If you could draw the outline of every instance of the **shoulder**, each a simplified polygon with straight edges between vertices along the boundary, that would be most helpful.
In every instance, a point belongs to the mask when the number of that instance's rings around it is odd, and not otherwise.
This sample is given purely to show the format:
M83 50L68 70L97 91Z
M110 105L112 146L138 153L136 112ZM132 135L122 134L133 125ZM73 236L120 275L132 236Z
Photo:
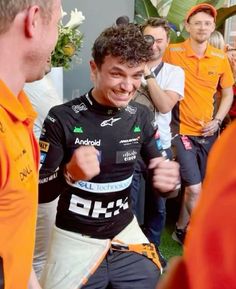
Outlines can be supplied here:
M72 100L68 101L62 104L54 106L50 111L50 113L52 113L58 116L64 117L63 116L64 113L74 115L72 114L77 114L82 111L86 111L88 108L88 107L87 103L83 97L82 97Z
M186 50L184 46L184 42L180 42L180 43L169 44L167 48L168 51L169 49L169 52L181 52Z
M166 71L179 74L184 74L184 70L179 66L175 65L165 62L164 63L163 67Z
M148 106L142 103L134 101L133 99L125 109L128 113L130 110L130 109L134 110L136 115L150 115L154 114L152 112Z
M220 49L214 47L209 44L208 48L210 56L214 57L220 60L223 60L228 59L228 58L225 52Z

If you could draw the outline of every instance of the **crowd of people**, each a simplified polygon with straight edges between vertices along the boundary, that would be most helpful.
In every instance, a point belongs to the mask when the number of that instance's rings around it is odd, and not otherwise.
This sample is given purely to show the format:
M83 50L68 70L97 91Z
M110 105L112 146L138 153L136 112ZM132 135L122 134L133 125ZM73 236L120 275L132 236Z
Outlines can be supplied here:
M215 30L217 11L212 5L205 3L198 4L190 9L185 18L185 27L190 36L182 43L170 43L170 26L164 18L148 18L141 26L124 20L103 30L93 44L90 70L93 87L86 94L62 104L51 82L46 75L50 70L50 57L57 40L57 27L61 17L61 0L3 0L0 4L0 95L0 289L96 289L132 289L170 289L174 288L203 289L236 288L234 269L236 251L233 247L235 237L234 230L236 220L234 216L236 177L233 169L235 161L234 144L235 123L227 127L235 117L234 87L236 71L236 49L225 44L221 34ZM180 212L172 238L184 246L184 255L167 264L159 249L166 216L166 199L181 189L183 194ZM140 181L145 178L145 196L146 217L142 230L137 219L137 201L142 187ZM161 274L167 266L167 272L162 279ZM222 123L227 128L222 132Z

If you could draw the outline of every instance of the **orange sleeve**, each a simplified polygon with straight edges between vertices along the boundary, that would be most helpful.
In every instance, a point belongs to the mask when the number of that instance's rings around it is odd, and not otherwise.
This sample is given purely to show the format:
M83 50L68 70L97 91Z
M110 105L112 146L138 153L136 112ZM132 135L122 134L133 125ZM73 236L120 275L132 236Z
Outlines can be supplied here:
M209 156L206 178L204 182L199 202L193 214L187 236L185 250L185 258L189 275L190 285L190 289L220 289L225 288L236 289L236 284L235 266L236 254L235 246L236 242L236 216L235 212L236 208L236 172L235 168L236 160L236 152L235 154L236 140L235 136L236 128L236 121L230 127L226 129L222 135L213 147Z
M228 59L226 55L226 58L224 59L223 68L224 73L222 75L220 79L220 84L222 88L225 88L233 86L234 82L234 79L231 67Z

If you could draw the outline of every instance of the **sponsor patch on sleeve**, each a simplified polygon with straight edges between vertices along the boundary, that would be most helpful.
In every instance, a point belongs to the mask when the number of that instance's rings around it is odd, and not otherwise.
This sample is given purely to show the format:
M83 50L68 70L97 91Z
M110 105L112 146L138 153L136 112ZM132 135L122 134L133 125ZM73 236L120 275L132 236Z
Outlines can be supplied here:
M42 141L40 140L39 142L40 150L44 152L48 152L50 144L47 142Z
M46 153L42 153L41 151L40 158L40 164L44 164L46 157L47 154Z

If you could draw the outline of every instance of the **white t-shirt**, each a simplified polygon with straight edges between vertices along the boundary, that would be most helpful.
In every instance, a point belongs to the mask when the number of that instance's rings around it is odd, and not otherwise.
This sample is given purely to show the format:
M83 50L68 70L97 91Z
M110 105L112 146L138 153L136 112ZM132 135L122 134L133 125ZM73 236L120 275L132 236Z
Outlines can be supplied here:
M184 96L184 89L185 77L184 70L178 66L173 65L165 62L163 66L156 77L156 80L158 84L162 90L168 90L172 91L177 92L179 96L179 100L181 100ZM171 111L167 113L164 114L157 111L155 113L155 120L158 125L159 130L160 134L160 138L164 149L169 148L171 145L171 131L170 127L171 117ZM153 71L157 67L153 67L152 70Z
M25 84L24 89L38 115L38 116L34 124L34 128L33 129L36 137L39 139L40 136L43 123L51 107L61 104L62 102L55 88L51 79L47 74L43 79L30 83Z

